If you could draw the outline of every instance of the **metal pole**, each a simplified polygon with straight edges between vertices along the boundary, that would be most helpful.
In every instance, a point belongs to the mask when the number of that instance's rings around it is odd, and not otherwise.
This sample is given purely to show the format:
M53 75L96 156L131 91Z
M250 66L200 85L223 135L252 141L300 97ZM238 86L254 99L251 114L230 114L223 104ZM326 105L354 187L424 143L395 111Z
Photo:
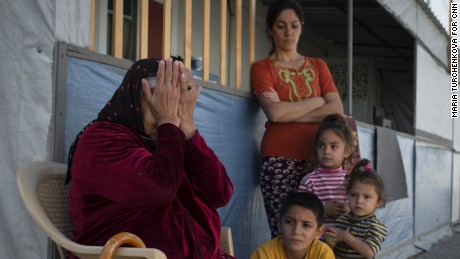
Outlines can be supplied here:
M346 112L350 115L352 115L352 102L353 104L352 95L352 90L353 90L352 86L353 64L353 0L349 0L348 3L348 40L347 61L348 61L347 68L347 94L348 108Z

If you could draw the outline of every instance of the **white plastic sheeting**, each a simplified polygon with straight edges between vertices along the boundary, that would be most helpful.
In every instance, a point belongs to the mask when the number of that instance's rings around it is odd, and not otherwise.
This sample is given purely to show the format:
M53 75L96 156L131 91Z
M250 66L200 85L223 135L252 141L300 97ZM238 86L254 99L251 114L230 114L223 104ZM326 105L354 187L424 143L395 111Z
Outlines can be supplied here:
M453 121L450 117L451 113L450 111L451 105L450 99L451 95L450 88L450 78L445 69L440 66L435 61L424 48L417 44L416 51L416 65L417 69L416 80L417 89L415 94L416 98L415 128L441 137L445 139L452 140L453 130L452 132Z
M446 35L447 34L442 33L420 6L416 0L406 0L402 1L396 0L377 0L388 12L394 15L396 19L418 39L422 42L439 61L446 67L448 66L448 44L449 40Z
M63 1L47 0L39 1L17 0L13 1L3 0L0 4L0 16L2 20L0 24L0 79L0 163L1 172L0 191L0 221L2 221L0 239L0 258L46 258L47 248L47 240L44 234L36 227L25 210L19 197L16 187L16 172L19 167L33 160L52 160L54 141L53 49L57 40L64 40L80 46L86 46L88 41L88 29L89 1Z
M450 227L451 219L452 195L452 152L444 147L428 143L416 142L416 157L415 180L414 178L415 188L414 221L414 234L417 238L415 243L417 247L425 250L429 249L434 242L447 234L451 233Z
M85 47L89 46L90 11L90 2L93 0L81 0L77 1L69 0L46 0L55 5L55 38L58 41L70 43L73 45L81 47Z
M452 198L452 222L460 221L460 154L459 150L460 150L460 119L454 119L453 126L453 147L456 152L453 156L453 166L452 191L453 189Z
M452 186L452 222L455 222L460 220L460 154L458 153L457 153L453 155Z
M16 188L16 170L23 164L32 160L50 160L50 156L53 137L52 64L53 58L54 36L53 30L54 18L53 6L47 1L23 1L0 1L0 16L2 20L0 27L0 89L0 165L1 169L0 208L1 234L0 239L0 258L46 258L47 240L44 235L31 220L23 206Z
M449 17L450 15L449 11L450 5L451 0L424 0L422 1L426 2L428 7L436 18L437 19L438 19L442 27L447 31L449 28L450 21Z
M416 143L415 194L415 235L419 235L428 232L441 225L450 224L452 185L451 187L452 173L452 152L444 147L421 142Z

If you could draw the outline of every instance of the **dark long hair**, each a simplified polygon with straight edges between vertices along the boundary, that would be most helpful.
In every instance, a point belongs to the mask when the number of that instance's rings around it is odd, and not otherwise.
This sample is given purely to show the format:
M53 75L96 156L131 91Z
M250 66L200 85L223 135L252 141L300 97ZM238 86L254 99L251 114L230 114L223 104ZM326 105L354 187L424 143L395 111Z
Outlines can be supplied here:
M272 49L270 52L271 55L274 52L275 48L273 39L269 32L272 28L274 24L274 23L282 11L283 11L287 9L293 9L298 17L302 25L303 25L304 21L304 14L302 8L298 2L294 0L278 0L271 4L267 13L266 18L266 31L267 35L270 39L272 42Z
M313 144L312 159L312 166L315 167L319 164L318 158L317 149L319 139L322 133L327 130L331 130L344 142L345 146L345 150L350 149L353 151L353 139L352 131L345 119L343 115L336 113L325 116L319 126L315 136ZM353 152L342 162L342 167L347 159L350 163L354 162L352 160L353 156ZM316 168L310 168L312 170Z

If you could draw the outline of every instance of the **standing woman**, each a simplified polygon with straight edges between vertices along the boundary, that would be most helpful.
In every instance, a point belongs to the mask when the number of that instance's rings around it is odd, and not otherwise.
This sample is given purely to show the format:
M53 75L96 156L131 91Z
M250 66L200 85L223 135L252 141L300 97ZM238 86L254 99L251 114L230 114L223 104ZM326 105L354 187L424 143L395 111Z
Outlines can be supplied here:
M253 64L251 68L251 83L257 99L267 117L266 128L261 145L261 163L260 184L272 237L278 236L277 222L282 201L290 193L296 191L301 178L306 175L311 154L313 139L319 123L324 116L333 113L343 114L343 108L338 92L326 63L321 59L302 56L297 50L297 46L304 22L304 16L301 6L295 0L280 0L273 3L269 8L266 19L266 31L273 44L273 48L268 57Z

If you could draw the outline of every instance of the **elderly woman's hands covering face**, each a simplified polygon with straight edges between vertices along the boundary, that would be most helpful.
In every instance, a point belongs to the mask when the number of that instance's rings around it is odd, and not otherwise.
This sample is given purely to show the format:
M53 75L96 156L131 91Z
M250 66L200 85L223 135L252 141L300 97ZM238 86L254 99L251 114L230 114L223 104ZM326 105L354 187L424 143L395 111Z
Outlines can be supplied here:
M143 89L146 102L158 125L166 123L171 123L177 126L180 124L180 120L177 114L179 105L180 91L178 83L179 77L179 68L180 62L178 61L172 62L171 58L164 61L160 61L157 76L156 85L154 89L154 95L147 81L143 78Z
M171 123L179 127L184 133L187 139L193 136L196 130L193 119L193 113L201 87L195 87L193 78L190 70L185 67L182 62L174 61L174 63L170 58L165 61L160 61L156 81L156 85L153 93L148 82L144 79L142 80L144 96L144 99L148 108L144 110L144 113L149 112L154 116L149 120L149 114L144 114L144 125L146 133L150 135L149 132L155 134L156 127L164 123Z
M195 87L193 77L189 69L182 64L181 64L180 68L181 76L185 79L180 81L181 86L180 87L181 91L181 95L179 103L178 115L181 121L180 128L185 134L187 139L191 138L195 134L196 128L193 119L193 115L197 100L199 95L201 91L201 86Z

